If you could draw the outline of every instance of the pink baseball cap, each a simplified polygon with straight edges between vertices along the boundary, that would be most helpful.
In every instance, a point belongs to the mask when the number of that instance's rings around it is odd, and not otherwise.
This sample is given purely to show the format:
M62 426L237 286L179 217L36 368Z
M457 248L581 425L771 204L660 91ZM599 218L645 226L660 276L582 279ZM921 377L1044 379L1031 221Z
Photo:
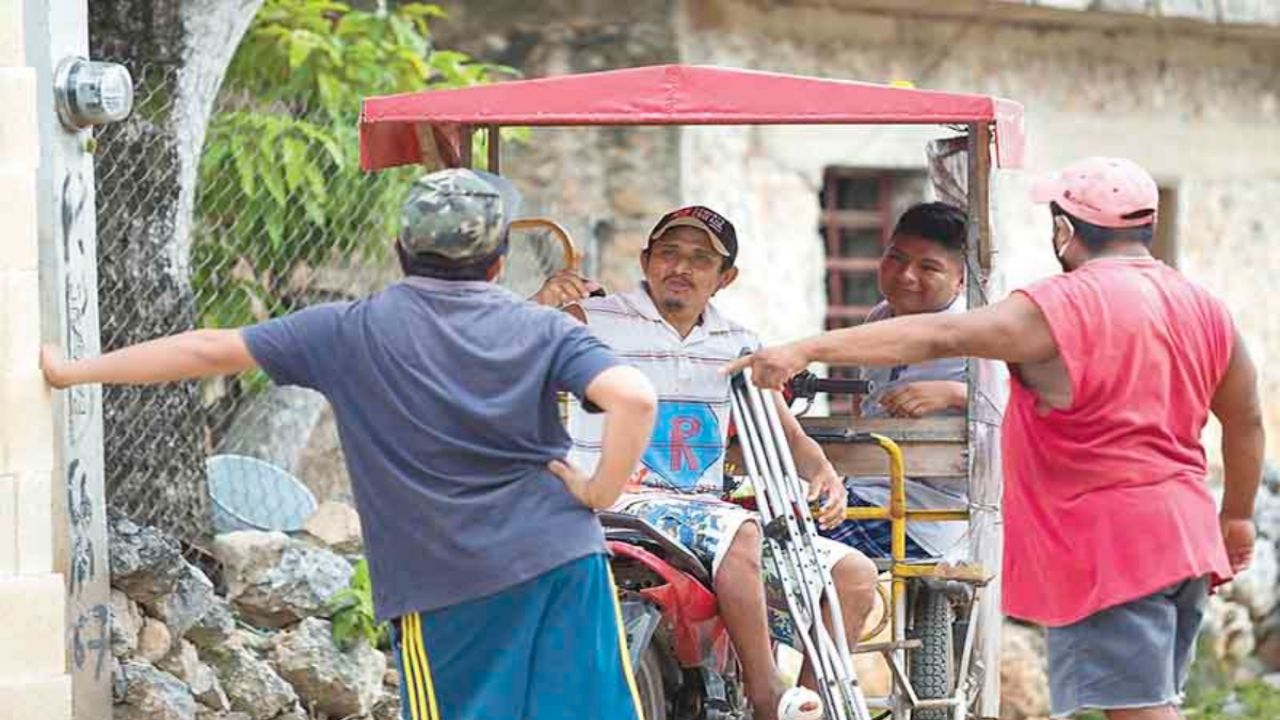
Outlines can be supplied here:
M1056 202L1064 211L1089 223L1103 227L1118 228L1143 226L1155 222L1159 199L1157 186L1150 174L1134 162L1123 158L1089 157L1074 163L1059 171L1037 181L1032 190L1032 201L1039 203Z

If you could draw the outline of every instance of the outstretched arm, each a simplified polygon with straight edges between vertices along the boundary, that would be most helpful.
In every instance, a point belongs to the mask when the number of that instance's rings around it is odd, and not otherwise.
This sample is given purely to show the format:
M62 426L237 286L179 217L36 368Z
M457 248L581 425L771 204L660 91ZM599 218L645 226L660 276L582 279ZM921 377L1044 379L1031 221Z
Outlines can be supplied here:
M234 373L258 367L239 330L219 329L201 329L149 341L117 350L98 357L69 361L64 358L60 347L46 345L42 350L41 362L46 381L56 389L83 384L155 384Z
M971 356L1020 363L1046 361L1057 355L1057 348L1046 320L1034 303L1023 294L1017 293L997 304L964 313L940 313L911 315L834 331L757 352L729 363L720 371L728 375L750 366L756 385L780 389L785 381L814 362L838 365L890 365L911 364L938 358Z

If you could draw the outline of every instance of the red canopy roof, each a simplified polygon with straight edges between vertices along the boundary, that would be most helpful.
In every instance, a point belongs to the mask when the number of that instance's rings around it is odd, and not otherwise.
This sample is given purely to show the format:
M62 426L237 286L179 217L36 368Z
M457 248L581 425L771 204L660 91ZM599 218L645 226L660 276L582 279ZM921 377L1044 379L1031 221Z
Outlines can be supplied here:
M418 138L431 138L435 147L424 148L446 165L459 164L459 125L542 126L603 125L894 124L944 124L995 121L998 163L1004 167L1020 167L1023 159L1023 112L1020 103L990 96L940 92L857 82L704 66L663 65L368 98L364 101L360 128L362 168L372 170L422 162L425 154Z

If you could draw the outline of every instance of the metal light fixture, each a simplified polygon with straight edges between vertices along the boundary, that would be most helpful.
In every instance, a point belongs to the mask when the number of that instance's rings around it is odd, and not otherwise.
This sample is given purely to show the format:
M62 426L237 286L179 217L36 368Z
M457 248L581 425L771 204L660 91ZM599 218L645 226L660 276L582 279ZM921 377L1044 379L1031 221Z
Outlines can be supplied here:
M70 129L76 130L92 125L99 125L124 119L131 111L133 103L133 85L130 73L124 66L116 63L91 61L75 56L64 59L59 65L53 78L58 115L63 124Z

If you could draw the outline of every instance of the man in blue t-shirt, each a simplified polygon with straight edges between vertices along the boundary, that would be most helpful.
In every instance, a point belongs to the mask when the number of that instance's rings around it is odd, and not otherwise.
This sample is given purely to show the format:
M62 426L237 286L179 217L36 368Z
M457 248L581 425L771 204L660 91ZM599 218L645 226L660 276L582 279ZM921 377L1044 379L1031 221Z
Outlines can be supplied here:
M378 618L392 620L405 720L519 718L538 720L641 717L608 572L602 531L592 511L612 505L648 443L655 412L655 392L641 372L621 364L588 330L560 312L528 303L491 282L500 273L519 196L502 178L468 170L445 170L414 182L402 211L403 227L395 246L407 278L364 300L320 305L240 330L196 330L69 363L52 347L41 357L47 381L57 388L86 383L149 384L262 368L277 384L309 387L323 393L333 406L362 524ZM605 412L604 458L591 477L564 463L571 442L558 417L557 392L564 390L591 401Z

